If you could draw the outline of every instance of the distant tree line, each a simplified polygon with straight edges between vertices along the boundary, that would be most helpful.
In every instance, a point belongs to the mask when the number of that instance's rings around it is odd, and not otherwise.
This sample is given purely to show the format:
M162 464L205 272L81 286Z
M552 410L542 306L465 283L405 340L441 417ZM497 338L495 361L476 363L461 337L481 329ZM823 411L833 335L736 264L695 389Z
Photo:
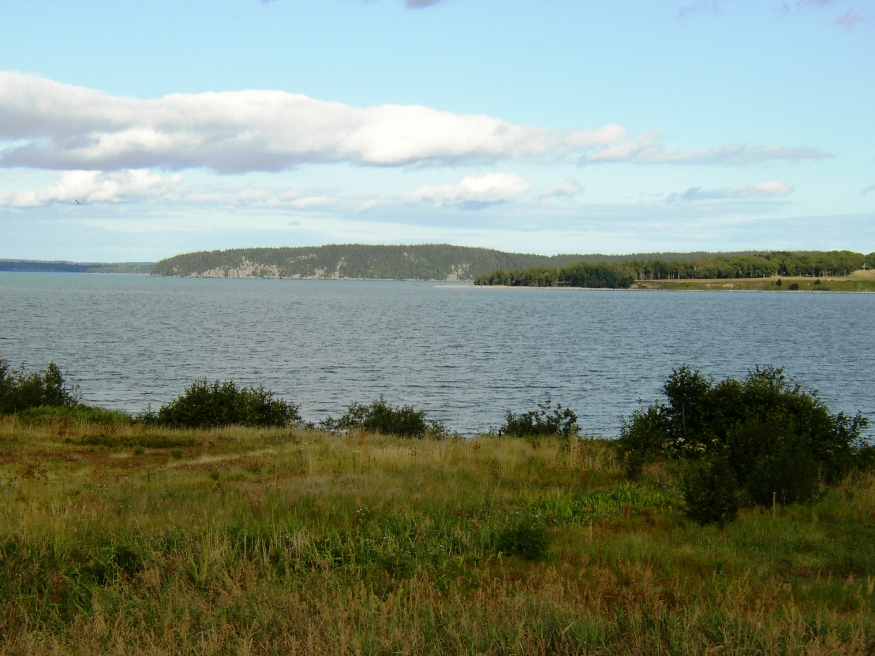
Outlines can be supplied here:
M314 247L282 248L255 248L197 252L178 255L158 262L151 268L151 274L158 276L184 276L298 278L390 279L397 280L470 280L481 273L498 268L514 268L538 266L559 266L588 257L581 255L565 255L549 256L507 253L495 250L438 244L400 246L346 244Z
M499 269L477 276L473 281L479 285L531 286L541 287L564 286L616 288L627 288L637 280L726 279L733 278L762 278L776 276L807 276L814 277L845 276L855 271L873 266L875 253L867 255L848 251L809 252L776 251L767 253L703 256L687 260L675 259L643 258L614 263L608 262L580 262L560 267L544 266L506 270Z
M495 271L525 271L521 278L543 281L544 285L558 284L558 272L548 272L583 262L626 267L618 269L605 268L586 270L586 278L598 271L612 271L630 275L635 279L664 279L692 277L741 277L779 275L808 275L796 271L809 271L816 276L836 275L840 272L861 268L865 258L861 254L842 252L840 257L835 253L769 253L747 252L725 253L658 253L625 255L581 254L562 254L551 256L502 252L497 250L456 246L444 244L394 245L335 244L315 247L256 248L207 251L182 254L160 261L152 266L150 274L158 276L381 279L412 280L472 280ZM875 258L871 254L867 260L871 266Z
M475 285L533 286L538 287L555 287L559 286L572 287L626 289L636 280L628 265L608 263L579 262L562 267L537 267L509 271L499 270L478 276L474 280Z

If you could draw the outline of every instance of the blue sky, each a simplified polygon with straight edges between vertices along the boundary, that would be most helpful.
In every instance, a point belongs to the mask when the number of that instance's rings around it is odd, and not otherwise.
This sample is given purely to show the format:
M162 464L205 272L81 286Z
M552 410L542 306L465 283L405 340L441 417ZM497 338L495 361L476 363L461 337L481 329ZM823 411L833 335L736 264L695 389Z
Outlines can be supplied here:
M0 257L86 261L148 261L191 250L335 243L449 243L537 253L771 249L875 249L875 2L868 0L609 2L574 0L203 0L141 2L41 0L2 0L5 31L0 42Z

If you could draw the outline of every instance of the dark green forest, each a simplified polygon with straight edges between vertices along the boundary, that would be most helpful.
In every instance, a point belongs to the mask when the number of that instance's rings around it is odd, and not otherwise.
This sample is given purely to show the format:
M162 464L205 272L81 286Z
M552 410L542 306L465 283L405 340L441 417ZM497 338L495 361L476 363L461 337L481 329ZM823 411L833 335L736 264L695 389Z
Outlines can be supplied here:
M376 245L343 244L312 247L257 248L205 251L177 255L158 262L150 269L153 276L382 279L409 280L474 280L480 278L482 284L504 284L593 286L627 287L626 279L653 279L766 276L775 275L806 275L795 271L812 271L811 275L831 275L861 268L865 256L845 251L829 253L752 252L716 253L661 253L618 255L588 254L562 254L551 256L502 252L497 250L437 244L417 245ZM490 276L496 279L524 280L527 282L487 282ZM600 263L598 268L579 266L581 263Z
M559 286L582 287L627 288L635 281L644 280L725 279L808 276L813 277L845 276L862 268L870 268L875 261L875 253L866 255L849 251L809 252L776 251L767 253L702 255L686 260L679 259L669 260L662 257L632 256L624 261L582 262L564 266L541 266L506 270L498 269L475 277L474 282L479 285L534 286L542 287Z

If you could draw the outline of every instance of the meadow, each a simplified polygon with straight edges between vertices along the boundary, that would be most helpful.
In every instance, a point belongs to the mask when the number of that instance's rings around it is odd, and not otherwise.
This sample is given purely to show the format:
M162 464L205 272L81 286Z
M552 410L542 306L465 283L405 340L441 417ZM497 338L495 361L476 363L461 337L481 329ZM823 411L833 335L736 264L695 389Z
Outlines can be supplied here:
M808 276L792 276L757 278L717 279L682 279L640 280L632 284L632 289L648 289L698 291L771 291L842 292L875 292L875 271L855 271L848 276L816 278Z
M687 518L672 463L649 464L635 482L625 477L612 442L597 439L547 438L406 439L359 431L332 433L300 428L172 429L133 423L126 416L6 416L0 424L0 653L238 654L872 654L875 647L875 473L855 471L813 504L741 509L738 520L723 527L697 525Z

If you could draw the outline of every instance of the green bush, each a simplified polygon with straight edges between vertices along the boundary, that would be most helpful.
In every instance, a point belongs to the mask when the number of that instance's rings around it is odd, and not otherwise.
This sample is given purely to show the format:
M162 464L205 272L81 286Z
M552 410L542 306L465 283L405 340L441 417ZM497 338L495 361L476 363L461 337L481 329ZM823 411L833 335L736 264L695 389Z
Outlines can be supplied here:
M781 368L759 367L741 381L729 378L716 383L688 366L673 371L663 387L666 400L635 412L622 426L618 448L629 475L636 475L645 463L663 459L700 460L725 459L738 486L754 504L771 505L773 492L782 503L807 502L817 499L822 485L835 483L853 468L869 466L868 450L861 432L869 423L860 413L853 417L831 413L815 391L803 390L799 385L791 383Z
M714 524L721 526L737 518L739 507L739 495L737 483L733 472L726 458L718 456L711 459L690 462L684 471L681 482L681 488L686 506L687 515L701 525Z
M507 410L504 425L499 429L500 433L517 437L535 437L560 435L566 438L576 436L579 432L576 414L570 408L564 408L559 404L552 408L549 399L546 403L538 403L538 410L522 413L517 415Z
M789 285L788 289L793 291L801 289L799 284L794 282Z
M44 372L25 373L23 366L17 371L12 371L7 361L0 359L0 414L12 414L43 406L59 407L64 406L77 406L79 397L78 388L67 386L59 369L54 363L50 362Z
M232 381L208 383L205 379L194 382L178 399L162 406L156 413L148 408L137 417L146 425L159 425L180 428L209 428L233 425L241 425L253 427L283 427L297 424L301 422L297 406L278 399L273 399L273 394L262 387L252 388L240 388Z
M332 431L354 430L358 429L370 432L413 438L422 438L428 435L434 437L444 437L447 433L447 428L440 422L426 420L426 412L416 410L411 406L393 407L387 404L382 395L368 406L354 402L343 416L337 419L329 417L319 424L322 429Z
M515 523L504 528L498 532L495 542L497 551L505 555L515 555L530 561L544 560L547 556L549 548L549 537L543 523L527 517Z

